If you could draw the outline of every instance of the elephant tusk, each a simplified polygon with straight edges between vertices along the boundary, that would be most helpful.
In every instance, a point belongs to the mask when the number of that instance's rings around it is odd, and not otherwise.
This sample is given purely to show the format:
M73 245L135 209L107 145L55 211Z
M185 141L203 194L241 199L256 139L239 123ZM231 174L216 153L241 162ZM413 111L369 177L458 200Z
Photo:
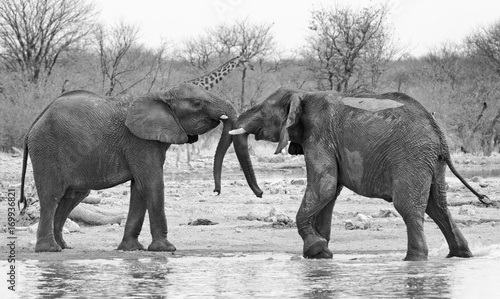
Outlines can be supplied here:
M239 135L247 133L245 129L241 128L233 130L232 130L228 132L231 135Z
M221 115L220 118L222 120L227 120L228 118L228 116L226 115Z

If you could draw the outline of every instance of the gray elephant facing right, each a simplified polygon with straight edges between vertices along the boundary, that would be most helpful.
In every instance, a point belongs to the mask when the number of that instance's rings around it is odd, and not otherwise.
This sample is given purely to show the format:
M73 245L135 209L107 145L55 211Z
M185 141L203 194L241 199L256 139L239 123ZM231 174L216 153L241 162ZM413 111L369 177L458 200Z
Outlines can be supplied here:
M332 212L337 197L344 186L363 196L382 199L392 202L407 226L408 245L405 260L427 260L428 250L424 234L424 217L426 213L435 221L443 233L449 246L449 257L472 257L466 240L455 223L447 207L445 185L445 170L447 164L454 174L484 203L491 203L487 197L478 193L460 176L452 165L445 137L432 116L420 103L405 94L395 93L347 96L334 92L318 92L306 93L296 90L280 88L263 102L245 112L239 117L234 130L229 134L255 134L256 140L266 140L279 143L276 153L280 153L290 140L289 154L305 154L307 174L307 187L299 210L296 216L298 231L304 242L303 253L306 258L331 258L333 254L328 247L330 237Z

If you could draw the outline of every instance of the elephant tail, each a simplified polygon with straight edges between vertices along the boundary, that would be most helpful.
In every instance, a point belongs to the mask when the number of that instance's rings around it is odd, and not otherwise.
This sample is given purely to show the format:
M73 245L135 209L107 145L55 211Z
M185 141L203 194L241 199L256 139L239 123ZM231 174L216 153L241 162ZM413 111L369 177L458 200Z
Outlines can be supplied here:
M21 182L20 193L20 198L18 202L18 206L20 210L20 215L23 215L25 211L28 206L28 202L24 194L24 189L26 173L28 154L28 145L27 140L25 140L24 147L23 155L22 170ZM24 204L22 210L21 208L21 204Z
M445 159L448 166L452 172L464 185L466 187L476 196L477 196L480 201L484 204L486 205L490 205L493 203L492 202L486 195L478 193L475 189L470 186L466 180L460 175L453 165L450 158L448 157L449 158Z

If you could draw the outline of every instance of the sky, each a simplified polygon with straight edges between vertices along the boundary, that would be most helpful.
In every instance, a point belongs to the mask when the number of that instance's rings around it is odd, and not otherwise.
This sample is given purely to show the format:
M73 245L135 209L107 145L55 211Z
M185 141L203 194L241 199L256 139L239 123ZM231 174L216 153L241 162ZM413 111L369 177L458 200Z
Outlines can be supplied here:
M222 23L229 23L246 18L253 23L273 24L272 31L278 49L288 53L302 47L309 32L308 27L312 9L331 6L335 3L348 4L355 7L363 7L368 4L381 2L390 4L392 8L389 22L393 28L395 38L413 56L421 56L447 42L459 42L482 26L488 26L500 20L500 0L494 0L328 0L177 0L93 0L100 14L99 19L106 24L112 25L122 21L139 26L140 30L139 41L149 47L158 47L164 40L179 43L188 38L198 36Z

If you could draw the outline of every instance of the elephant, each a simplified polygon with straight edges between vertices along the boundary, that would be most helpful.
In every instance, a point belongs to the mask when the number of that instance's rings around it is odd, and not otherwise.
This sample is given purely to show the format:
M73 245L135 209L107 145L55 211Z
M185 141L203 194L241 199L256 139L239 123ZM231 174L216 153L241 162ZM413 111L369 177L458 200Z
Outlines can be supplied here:
M466 187L485 203L491 202L487 196L478 193L461 177L452 164L445 137L431 114L418 102L409 96L402 93L368 94L342 94L334 91L310 92L281 87L262 102L241 114L230 134L247 138L249 134L254 134L256 140L279 142L275 153L279 153L289 144L288 153L296 155L304 154L307 176L307 186L296 219L298 231L303 240L303 255L307 258L332 258L333 253L328 247L330 239L332 212L337 198L343 186L365 197L380 198L392 203L403 219L407 228L407 249L405 260L427 260L428 251L423 228L425 212L437 223L449 245L449 257L472 257L466 240L460 231L447 208L446 195L445 170L447 165Z
M31 159L34 179L40 202L40 216L35 252L56 252L69 247L63 239L62 228L70 212L93 190L106 189L130 180L130 205L123 238L117 249L124 250L145 250L138 240L147 210L149 215L152 241L148 247L149 251L176 251L175 246L167 240L167 224L164 208L164 193L163 166L167 149L172 144L194 143L200 135L223 123L223 130L215 153L214 168L215 192L221 193L221 172L223 160L228 147L234 142L235 151L246 177L255 177L251 162L244 160L248 153L243 153L247 148L239 139L228 134L237 119L237 112L232 104L193 84L185 83L170 89L148 93L139 97L127 96L116 98L105 98L89 91L71 91L55 99L36 119L25 136L23 160L20 204L26 205L26 199L23 193L28 153ZM257 185L253 190L258 197L263 195Z

